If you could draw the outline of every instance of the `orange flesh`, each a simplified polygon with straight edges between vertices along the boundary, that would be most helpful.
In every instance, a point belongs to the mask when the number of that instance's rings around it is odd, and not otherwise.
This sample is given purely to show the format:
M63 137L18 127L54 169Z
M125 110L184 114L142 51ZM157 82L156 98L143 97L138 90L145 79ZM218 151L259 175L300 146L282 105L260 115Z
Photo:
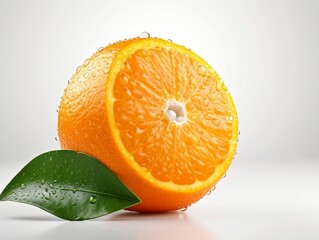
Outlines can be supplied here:
M189 56L174 50L158 47L150 50L138 50L126 60L116 78L114 86L114 117L124 146L138 164L152 174L154 178L164 182L171 182L181 185L192 184L197 180L204 181L214 173L215 167L221 163L227 158L232 137L232 122L235 118L231 114L226 95L228 91L221 91L223 87L221 80L215 72L209 71ZM185 123L179 124L168 120L165 115L168 105L171 101L176 101L185 106L187 119Z

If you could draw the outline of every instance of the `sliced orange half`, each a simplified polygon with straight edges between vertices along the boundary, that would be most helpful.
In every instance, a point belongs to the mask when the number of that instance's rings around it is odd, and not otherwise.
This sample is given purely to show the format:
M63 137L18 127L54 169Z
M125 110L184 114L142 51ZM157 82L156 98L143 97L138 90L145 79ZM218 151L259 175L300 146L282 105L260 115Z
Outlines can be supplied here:
M218 74L201 58L191 51L174 43L156 38L137 38L109 45L96 53L84 63L73 76L62 98L59 110L58 132L62 148L82 151L97 158L108 167L143 201L139 204L134 206L130 210L143 211L164 211L184 208L197 201L210 191L225 173L233 158L237 148L238 126L237 113L231 96Z

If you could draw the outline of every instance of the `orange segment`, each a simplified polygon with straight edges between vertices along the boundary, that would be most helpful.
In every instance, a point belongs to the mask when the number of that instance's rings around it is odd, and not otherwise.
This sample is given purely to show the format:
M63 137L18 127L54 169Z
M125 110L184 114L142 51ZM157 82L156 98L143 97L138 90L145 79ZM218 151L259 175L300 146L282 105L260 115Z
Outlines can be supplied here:
M172 210L188 206L203 197L218 181L224 174L234 156L237 144L238 121L236 111L231 96L219 76L205 61L189 50L176 44L156 38L141 39L137 38L113 44L103 49L91 57L73 77L62 99L59 111L59 136L62 148L78 150L94 156L116 173L123 182L141 198L142 202L130 209L140 211L159 211Z

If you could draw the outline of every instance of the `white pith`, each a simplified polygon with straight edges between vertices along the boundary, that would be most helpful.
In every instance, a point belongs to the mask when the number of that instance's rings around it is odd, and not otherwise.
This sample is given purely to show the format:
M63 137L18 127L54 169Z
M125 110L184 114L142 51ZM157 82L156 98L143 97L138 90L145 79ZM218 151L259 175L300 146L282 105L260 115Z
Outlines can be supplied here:
M177 100L171 100L167 102L167 107L165 111L166 119L167 117L168 121L176 123L178 125L182 125L180 124L186 123L187 119L186 110L184 104L176 101Z

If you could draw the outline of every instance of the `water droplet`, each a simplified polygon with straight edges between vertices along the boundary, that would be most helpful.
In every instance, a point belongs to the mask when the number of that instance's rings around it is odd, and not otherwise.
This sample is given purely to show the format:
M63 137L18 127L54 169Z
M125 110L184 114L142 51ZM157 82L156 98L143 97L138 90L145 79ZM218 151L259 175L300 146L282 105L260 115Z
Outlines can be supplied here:
M55 188L53 184L51 182L49 185L50 188Z
M57 192L54 190L52 190L52 194L55 194Z
M82 66L78 66L76 70L76 72L79 72L81 70Z
M218 127L220 125L220 121L218 119L212 118L211 120L214 125Z
M150 38L150 34L147 32L145 31L141 33L139 37L142 38Z
M26 185L22 183L20 187L21 187L21 189L27 188L26 187Z
M240 135L240 131L238 131L238 135Z
M213 192L211 190L207 192L207 195L209 195Z
M89 201L91 204L95 204L97 201L97 199L95 195L91 195Z
M84 62L83 66L87 66L89 63L89 59L86 59Z
M172 42L172 39L167 39L168 42Z
M51 198L50 191L49 193L48 189L45 188L42 192L42 196L43 195L45 199L49 200Z
M197 73L200 75L206 75L206 69L201 65L200 64L197 68Z
M76 193L77 190L76 189L72 189L72 192L75 193Z
M46 181L44 178L42 181L41 179L41 184L44 185Z
M189 208L187 207L181 207L177 210L179 210L183 212L184 212Z
M226 176L226 174L224 174L222 178L225 178Z
M89 76L89 73L86 72L83 76L86 78Z
M85 186L85 184L82 184L81 187L84 188Z
M74 202L72 202L73 207L75 205L77 204Z
M219 81L216 86L216 90L220 91L222 88L222 83L223 82Z
M138 126L136 129L136 133L139 134L141 134L145 131L144 130L139 128Z
M55 137L55 141L58 141L58 137Z

